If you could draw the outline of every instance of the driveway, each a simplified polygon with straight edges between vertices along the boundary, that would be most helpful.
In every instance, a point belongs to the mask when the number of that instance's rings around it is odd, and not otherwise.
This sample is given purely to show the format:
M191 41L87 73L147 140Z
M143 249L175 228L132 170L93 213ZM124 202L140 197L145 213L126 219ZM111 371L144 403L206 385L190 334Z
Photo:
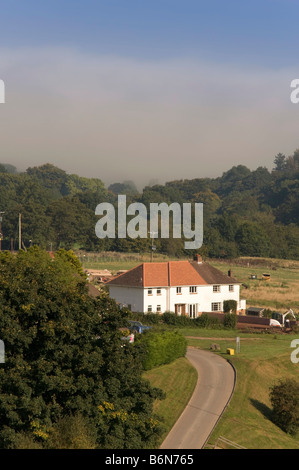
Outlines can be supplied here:
M174 426L160 447L162 449L199 449L203 448L209 436L226 406L234 390L235 376L234 370L230 363L218 355L210 352L189 347L187 350L187 358L196 369L198 374L198 381L192 396L187 406Z

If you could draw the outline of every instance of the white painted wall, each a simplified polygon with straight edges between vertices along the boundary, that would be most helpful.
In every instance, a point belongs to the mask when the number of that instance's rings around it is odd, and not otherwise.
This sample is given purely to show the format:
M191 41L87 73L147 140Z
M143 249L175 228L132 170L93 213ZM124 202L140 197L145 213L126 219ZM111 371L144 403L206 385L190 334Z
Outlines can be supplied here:
M131 305L132 312L142 312L147 313L150 305L152 313L158 312L160 305L160 312L170 311L175 312L175 304L186 304L186 312L188 313L190 304L195 305L195 317L199 313L212 311L212 302L220 302L220 311L223 311L223 300L233 300L237 301L237 309L244 308L244 301L239 299L240 285L233 284L234 291L229 291L229 285L220 285L220 292L213 292L213 285L209 285L197 286L197 293L190 293L189 286L181 286L181 294L176 294L176 287L171 287L151 288L151 294L148 287L144 289L140 288L115 286L109 286L110 296L118 302L122 304ZM160 294L157 292L160 288Z
M114 286L110 285L109 288L109 293L110 297L121 304L127 305L131 305L131 311L136 312L144 312L143 296L144 296L143 292L143 288L130 287Z

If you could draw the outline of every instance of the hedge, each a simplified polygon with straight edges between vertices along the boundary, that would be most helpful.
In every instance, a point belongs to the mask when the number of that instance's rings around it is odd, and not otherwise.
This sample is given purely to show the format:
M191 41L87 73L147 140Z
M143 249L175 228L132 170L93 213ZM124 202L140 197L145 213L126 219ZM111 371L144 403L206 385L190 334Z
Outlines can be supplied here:
M164 312L163 314L149 313L136 313L130 312L129 320L136 320L141 322L146 325L163 325L174 326L178 328L184 327L188 327L192 328L196 327L203 328L219 328L223 327L219 319L212 316L206 313L203 313L198 317L194 319L186 315L179 316L172 312Z
M187 340L182 334L177 331L164 331L162 332L147 332L142 336L142 341L145 345L146 351L146 356L143 362L143 366L145 370L149 370L155 367L173 362L177 358L185 356L187 348Z

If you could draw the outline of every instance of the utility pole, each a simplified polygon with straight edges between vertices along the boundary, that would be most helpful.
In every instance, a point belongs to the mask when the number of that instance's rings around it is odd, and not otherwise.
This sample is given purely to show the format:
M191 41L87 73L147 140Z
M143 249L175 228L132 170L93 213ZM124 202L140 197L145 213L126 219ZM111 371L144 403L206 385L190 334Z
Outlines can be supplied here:
M22 246L21 233L21 215L19 212L19 249L20 251Z
M0 211L0 251L2 251L2 242L3 238L2 229L2 214L6 213L4 211Z
M150 230L149 235L150 233L152 241L151 250L151 262L153 262L153 252L155 248L153 244L153 239L155 234L158 234L158 232L151 232Z

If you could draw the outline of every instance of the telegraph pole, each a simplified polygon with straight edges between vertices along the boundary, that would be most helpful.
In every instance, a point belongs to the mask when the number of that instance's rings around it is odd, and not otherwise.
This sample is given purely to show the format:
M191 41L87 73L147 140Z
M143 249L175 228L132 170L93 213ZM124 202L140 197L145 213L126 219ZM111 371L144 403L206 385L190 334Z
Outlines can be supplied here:
M151 252L151 262L153 262L153 252L155 248L153 244L153 239L155 234L158 234L158 232L154 232L150 231L149 233L150 233L152 239Z
M19 250L21 250L22 243L21 240L21 215L19 212Z
M3 238L2 229L2 214L6 213L4 211L0 211L0 251L2 251L2 242Z

